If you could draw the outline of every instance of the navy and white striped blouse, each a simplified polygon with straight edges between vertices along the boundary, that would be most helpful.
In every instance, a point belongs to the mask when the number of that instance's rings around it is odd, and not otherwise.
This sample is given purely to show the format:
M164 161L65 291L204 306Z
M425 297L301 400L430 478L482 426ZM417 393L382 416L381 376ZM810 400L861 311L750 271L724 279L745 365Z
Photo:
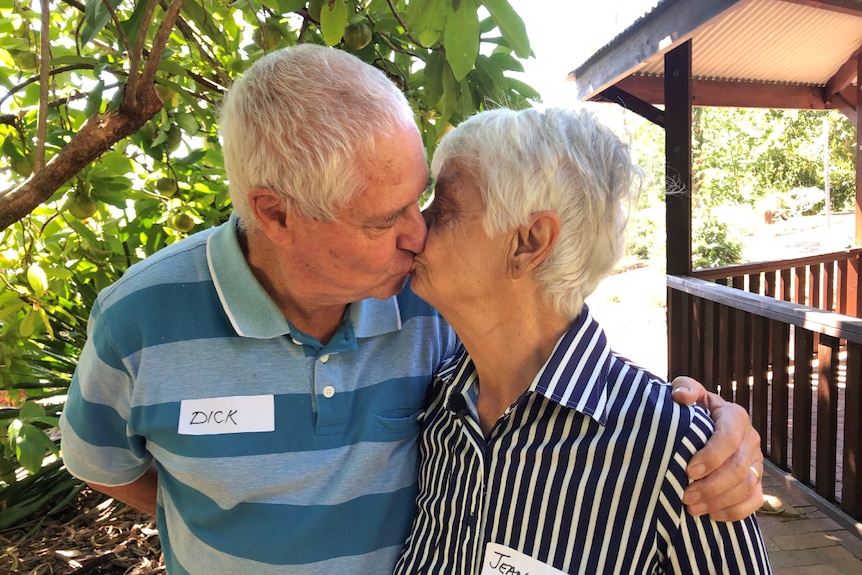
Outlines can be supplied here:
M423 419L418 515L396 569L396 574L442 574L537 573L538 562L554 568L541 573L624 574L667 573L763 574L772 572L754 515L733 524L687 515L681 499L687 483L686 464L713 432L713 423L704 409L675 404L668 384L611 352L604 334L586 308L523 395L505 412L485 439L478 422L476 400L479 384L474 366L466 352L435 380Z

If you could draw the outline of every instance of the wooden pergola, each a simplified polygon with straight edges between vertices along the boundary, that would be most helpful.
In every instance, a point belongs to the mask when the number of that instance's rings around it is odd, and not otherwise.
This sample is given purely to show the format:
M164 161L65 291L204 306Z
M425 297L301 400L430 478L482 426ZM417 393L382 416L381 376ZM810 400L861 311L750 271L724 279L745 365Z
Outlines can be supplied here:
M769 459L855 518L862 521L862 399L862 182L862 155L859 77L862 73L862 0L660 0L655 7L570 73L580 101L614 102L665 128L667 182L676 193L666 195L669 375L689 373L749 410ZM855 247L845 251L774 262L763 262L692 272L692 110L694 106L752 107L842 111L856 126Z

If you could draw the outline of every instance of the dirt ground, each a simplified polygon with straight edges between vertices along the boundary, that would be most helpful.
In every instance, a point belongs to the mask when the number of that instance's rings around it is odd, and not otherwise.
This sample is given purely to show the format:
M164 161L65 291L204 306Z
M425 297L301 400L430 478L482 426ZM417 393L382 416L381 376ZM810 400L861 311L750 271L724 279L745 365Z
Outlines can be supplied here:
M0 532L0 574L7 575L145 575L165 573L155 521L149 517L85 488L72 505L59 514L46 519L35 519Z
M34 521L0 532L0 575L86 575L144 575L165 573L154 520L86 489L67 510L58 515L42 521ZM624 266L625 271L609 276L587 301L594 315L602 324L612 345L617 351L660 376L667 376L666 309L666 292L663 261ZM759 227L746 239L745 258L750 261L790 258L809 253L845 249L852 240L853 215L831 216L828 226L824 216L815 216Z

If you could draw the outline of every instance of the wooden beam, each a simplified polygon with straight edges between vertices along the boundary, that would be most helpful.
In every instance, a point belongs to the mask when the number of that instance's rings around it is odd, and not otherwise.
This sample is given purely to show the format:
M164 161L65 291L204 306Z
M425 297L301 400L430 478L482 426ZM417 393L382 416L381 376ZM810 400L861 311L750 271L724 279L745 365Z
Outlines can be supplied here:
M820 110L838 108L834 103L824 101L822 87L814 86L791 85L757 82L736 82L700 79L692 79L692 103L696 106L772 108ZM619 81L615 86L627 93L653 105L664 105L664 79L660 76L632 75Z
M577 87L577 97L579 101L588 100L637 69L648 59L676 48L690 39L694 31L739 2L740 0L665 0L657 5L655 9L636 22L626 33L626 41L610 43L569 74L569 78L575 80Z
M860 45L845 63L841 65L834 75L827 81L824 91L825 99L829 99L833 95L838 93L848 86L857 75L857 61L862 50L862 45Z
M843 91L833 95L830 100L830 104L834 105L835 108L843 114L854 124L856 124L857 118L857 93L856 86L851 86L845 87Z
M606 101L618 104L625 109L629 110L637 114L651 122L663 128L665 127L665 112L662 110L614 86L611 86L600 94Z
M707 301L741 310L785 324L798 326L807 330L847 340L862 345L862 319L838 313L825 311L805 305L779 300L772 297L756 294L691 277L667 275L666 280L667 287Z

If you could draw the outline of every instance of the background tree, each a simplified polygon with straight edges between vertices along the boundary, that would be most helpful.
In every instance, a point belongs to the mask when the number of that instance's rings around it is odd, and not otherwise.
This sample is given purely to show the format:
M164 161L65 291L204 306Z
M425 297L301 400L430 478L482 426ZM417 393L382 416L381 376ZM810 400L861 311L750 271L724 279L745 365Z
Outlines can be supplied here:
M413 108L430 156L443 132L485 106L525 107L539 95L508 73L522 71L520 60L532 55L523 22L506 0L135 0L44 0L38 1L0 0L0 190L0 333L0 399L0 529L41 508L48 499L68 498L77 484L46 454L58 452L51 434L85 334L86 318L97 293L135 262L194 231L223 222L231 212L217 131L217 109L233 79L265 53L298 43L317 43L344 49L382 70L404 91Z

